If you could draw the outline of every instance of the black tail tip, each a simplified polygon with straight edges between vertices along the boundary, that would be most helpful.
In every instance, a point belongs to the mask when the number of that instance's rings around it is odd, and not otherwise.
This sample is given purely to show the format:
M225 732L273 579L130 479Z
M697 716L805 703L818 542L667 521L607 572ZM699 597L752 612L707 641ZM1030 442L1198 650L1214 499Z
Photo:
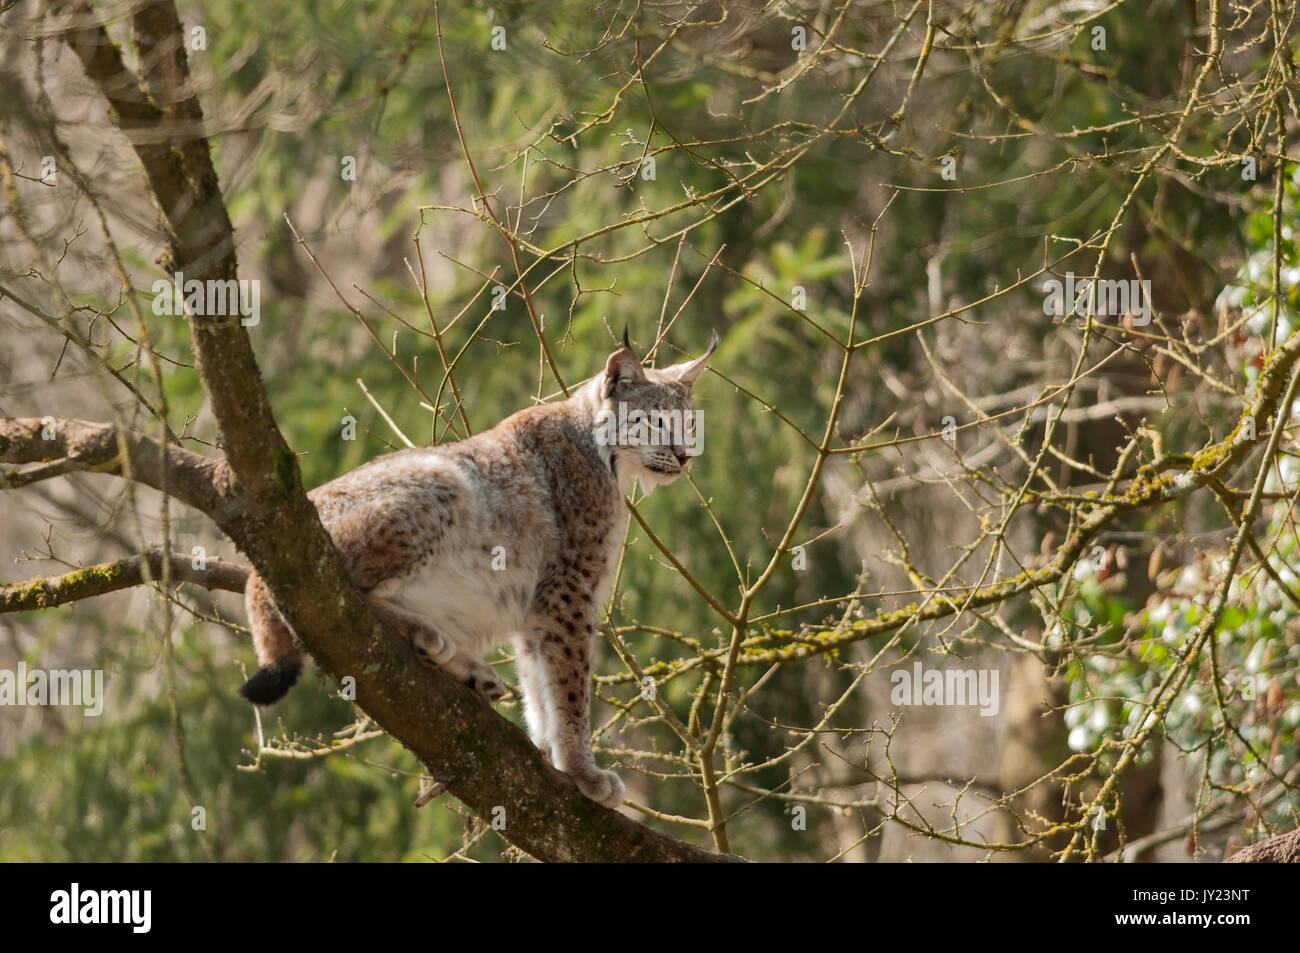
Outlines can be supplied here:
M301 664L286 668L263 667L258 669L239 690L240 695L252 703L260 705L269 705L281 699L297 681L301 671Z

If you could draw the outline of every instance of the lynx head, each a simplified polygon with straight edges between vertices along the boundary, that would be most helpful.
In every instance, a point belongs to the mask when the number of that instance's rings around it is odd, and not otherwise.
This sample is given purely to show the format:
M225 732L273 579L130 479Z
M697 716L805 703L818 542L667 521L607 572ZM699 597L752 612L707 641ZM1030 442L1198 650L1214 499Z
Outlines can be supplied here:
M595 434L598 442L609 449L613 469L638 478L646 492L673 481L688 469L691 459L702 451L702 421L691 400L693 386L718 344L717 333L713 332L707 351L699 358L660 369L644 368L629 342L625 330L623 347L609 355L603 374L595 380L601 405L596 420Z

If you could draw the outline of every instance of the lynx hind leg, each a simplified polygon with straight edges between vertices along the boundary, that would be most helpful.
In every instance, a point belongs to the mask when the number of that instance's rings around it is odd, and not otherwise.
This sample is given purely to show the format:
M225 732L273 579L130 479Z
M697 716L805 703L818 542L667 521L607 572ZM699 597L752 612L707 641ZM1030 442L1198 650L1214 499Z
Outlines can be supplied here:
M370 604L375 615L408 640L421 660L427 664L437 667L477 692L492 705L505 695L505 685L489 664L473 655L458 648L452 640L421 617L393 605L373 599Z
M591 748L590 732L591 658L594 626L577 616L571 620L555 619L541 625L535 634L540 676L544 681L543 695L551 751L556 767L572 777L581 792L587 797L611 808L618 808L625 798L625 787L617 773L597 767Z
M450 639L419 616L380 600L372 599L370 605L372 612L383 622L391 627L408 640L422 660L438 666L445 666L453 661L459 650Z

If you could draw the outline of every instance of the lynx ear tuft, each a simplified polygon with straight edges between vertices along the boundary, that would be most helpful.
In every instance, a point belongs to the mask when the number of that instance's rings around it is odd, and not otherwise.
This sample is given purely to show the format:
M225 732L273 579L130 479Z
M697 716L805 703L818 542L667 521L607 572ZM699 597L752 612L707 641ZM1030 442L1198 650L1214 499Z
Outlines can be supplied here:
M624 335L624 346L610 355L605 368L605 379L602 393L606 399L610 398L621 384L646 379L639 359L628 341L626 329Z
M672 366L664 369L664 373L685 384L692 386L706 366L710 357L718 347L719 339L715 329L711 334L709 344L704 354L693 360Z

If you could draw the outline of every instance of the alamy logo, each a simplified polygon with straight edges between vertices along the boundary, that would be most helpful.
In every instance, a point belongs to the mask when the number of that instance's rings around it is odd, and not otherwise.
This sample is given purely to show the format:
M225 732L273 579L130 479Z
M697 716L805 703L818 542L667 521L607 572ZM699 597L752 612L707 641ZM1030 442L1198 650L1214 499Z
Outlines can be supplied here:
M1064 280L1052 278L1045 282L1043 312L1049 316L1062 317L1069 315L1093 315L1103 317L1122 317L1130 313L1134 315L1131 325L1142 327L1150 323L1152 316L1150 280L1123 280L1078 278L1072 273L1066 273Z
M81 890L78 883L73 882L69 890L56 890L51 895L50 923L66 925L86 924L91 925L130 924L134 933L149 933L151 926L151 890Z
M891 704L902 706L931 706L936 707L979 706L981 716L988 717L995 716L999 709L999 669L925 669L919 660L909 670L900 668L890 675L892 686L890 696Z
M703 421L701 412L694 410L653 410L648 412L638 409L628 410L625 402L619 401L616 412L606 414L599 420L595 429L595 437L598 444L604 446L658 446L683 447L688 457L702 454Z
M153 314L161 316L176 316L187 314L198 316L229 316L240 315L242 326L256 326L260 320L260 283L258 279L205 280L185 279L183 273L176 272L171 282L160 278L153 283Z
M99 716L103 710L103 670L28 670L25 663L20 662L16 672L0 669L0 706L46 705L83 707L86 716Z

